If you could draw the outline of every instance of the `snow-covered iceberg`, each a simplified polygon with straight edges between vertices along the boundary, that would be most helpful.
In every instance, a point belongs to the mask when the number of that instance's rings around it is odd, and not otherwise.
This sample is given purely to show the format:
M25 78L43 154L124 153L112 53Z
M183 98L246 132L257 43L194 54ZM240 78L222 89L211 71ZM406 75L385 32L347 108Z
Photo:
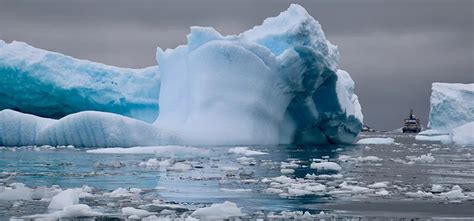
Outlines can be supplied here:
M444 138L442 142L448 142L453 141L462 145L467 145L470 136L466 135L473 132L468 130L472 129L472 122L474 122L474 83L469 84L453 83L432 83L432 92L430 100L431 105L428 124L429 130L421 132L417 137L417 139L421 140L434 137ZM446 135L448 135L450 139L445 139ZM471 144L474 145L474 140L471 140Z
M36 48L21 42L13 42L8 44L0 40L0 109L12 109L40 116L52 118L59 118L74 113L87 110L92 110L115 113L150 122L154 121L158 115L158 101L160 82L157 66L140 69L121 68L73 58L65 55Z
M229 145L246 144L251 145L351 143L360 131L363 117L358 99L354 92L354 83L348 73L337 69L339 54L337 48L326 39L319 23L300 6L293 3L288 10L239 35L223 36L212 28L192 27L186 44L173 49L157 49L157 61L160 66L141 70L121 69L71 58L66 56L41 50L19 43L0 46L0 54L9 54L10 59L3 62L3 69L8 71L0 75L1 81L10 84L0 91L14 90L6 93L14 104L33 102L34 107L46 112L56 108L73 107L89 109L96 104L101 111L113 112L150 122L154 113L158 114L158 106L155 102L159 102L159 117L151 124L116 115L96 112L81 112L56 120L45 119L8 111L3 115L13 115L13 122L8 116L0 120L18 125L16 131L24 137L16 138L9 132L0 133L0 138L6 140L1 145L23 145L45 143L53 145L97 146L166 145L174 144L197 145ZM22 57L8 48L23 47L27 53ZM21 93L32 89L35 99ZM72 97L67 105L61 103L63 97ZM28 131L22 127L23 119L28 123ZM123 108L117 108L117 99L123 102ZM12 82L27 82L20 87ZM41 96L48 98L42 101L34 102ZM93 105L87 101L95 101ZM87 86L82 86L85 80ZM45 93L44 87L49 88Z
M217 145L228 144L267 144L290 143L305 144L328 143L351 143L361 129L362 115L357 97L353 93L354 82L346 72L337 70L338 54L337 48L326 39L319 23L306 12L301 6L293 4L288 10L273 18L266 19L261 26L257 26L239 35L223 36L212 28L192 27L188 39L188 44L164 51L158 48L157 57L161 75L160 114L154 125L175 131L191 144Z

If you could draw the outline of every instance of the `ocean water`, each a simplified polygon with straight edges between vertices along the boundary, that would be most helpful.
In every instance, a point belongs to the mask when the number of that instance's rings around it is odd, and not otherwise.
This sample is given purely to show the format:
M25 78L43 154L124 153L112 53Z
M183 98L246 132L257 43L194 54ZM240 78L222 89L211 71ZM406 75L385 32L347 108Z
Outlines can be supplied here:
M249 155L233 153L231 149L236 147L199 147L205 154L194 155L185 153L155 154L101 154L86 152L92 150L67 147L0 147L0 186L7 186L18 181L33 189L42 186L50 187L56 185L63 189L81 187L85 185L93 188L92 196L83 198L81 202L102 213L103 217L126 219L120 213L120 209L127 206L158 212L164 209L156 203L177 205L175 214L186 214L197 208L227 201L235 202L249 218L265 218L273 214L290 216L307 211L312 214L324 213L324 217L341 218L446 218L474 218L474 148L464 148L432 142L420 142L415 140L413 135L394 133L364 133L359 137L391 137L395 139L395 144L377 145L328 145L307 147L291 146L252 146L247 149L267 153L260 155ZM19 218L35 214L48 214L48 200L0 200L0 219ZM440 184L447 193L457 184L463 189L464 198L443 197L441 193L431 191L433 184ZM140 188L141 192L132 196L112 197L106 195L118 188ZM341 171L312 169L311 164L325 161L335 162L341 166ZM325 189L320 191L308 188L324 185ZM157 166L156 162L166 162L172 162L167 166ZM431 196L419 196L418 191L434 194Z

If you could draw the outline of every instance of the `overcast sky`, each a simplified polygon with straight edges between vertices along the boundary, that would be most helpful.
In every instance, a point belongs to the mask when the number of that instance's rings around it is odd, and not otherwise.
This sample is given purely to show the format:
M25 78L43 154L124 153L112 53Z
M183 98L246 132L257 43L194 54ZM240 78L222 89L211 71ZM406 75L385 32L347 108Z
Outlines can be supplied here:
M295 1L305 7L311 15L320 21L328 39L339 47L341 56L339 68L347 70L356 82L356 92L359 96L365 118L365 123L377 129L387 130L401 127L403 119L412 107L426 124L429 111L429 99L432 82L451 82L474 83L474 17L473 0L392 0L326 0L321 1ZM173 48L185 42L185 36L192 25L211 26L224 34L236 34L261 23L264 18L276 15L287 8L291 1L266 0L187 0L162 1L158 0L81 0L77 1L63 0L0 0L0 38L8 42L14 40L23 41L40 48L59 52L76 57L124 67L144 67L156 64L155 57L156 47Z

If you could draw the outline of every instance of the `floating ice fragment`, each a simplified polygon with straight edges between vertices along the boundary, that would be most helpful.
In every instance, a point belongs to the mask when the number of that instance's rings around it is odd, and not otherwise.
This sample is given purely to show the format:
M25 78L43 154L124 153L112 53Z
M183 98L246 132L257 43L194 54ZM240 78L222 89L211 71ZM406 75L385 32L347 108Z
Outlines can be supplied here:
M427 153L429 154L424 154L418 157L416 156L406 156L406 159L410 160L411 162L426 163L433 163L435 160L431 153Z
M287 168L283 168L279 171L283 174L291 174L295 172L295 171L296 170Z
M454 185L451 190L447 192L441 193L440 196L441 198L452 199L461 199L466 198L466 196L463 192L462 188L458 185Z
M153 213L150 212L145 210L133 208L134 207L123 207L121 211L123 215L128 216L130 216L134 215L140 217L144 217L152 215Z
M434 184L433 183L431 190L431 192L435 193L439 193L444 191L444 187L442 185Z
M342 169L341 166L336 163L332 162L324 162L318 163L314 162L309 166L313 169L315 169L323 171L337 171L337 172L341 170Z
M387 188L389 182L378 182L374 183L370 185L368 185L368 187L374 189Z
M220 204L217 203L205 208L200 208L194 211L191 215L192 216L202 219L210 220L211 219L228 219L232 217L239 217L245 215L240 211L242 210L236 206L238 205L232 202L226 201L224 203Z
M229 149L230 154L231 153L238 154L246 156L260 155L264 155L267 154L267 153L259 151L251 150L250 151L249 147L236 147Z
M356 144L382 144L386 145L388 144L392 144L394 143L394 139L392 138L365 138L356 142Z
M53 197L52 198L48 207L48 210L53 210L51 211L58 210L62 210L66 207L78 204L79 203L79 199L83 197L90 196L90 193L85 192L84 190L79 188L74 188L76 189L67 189L59 193Z

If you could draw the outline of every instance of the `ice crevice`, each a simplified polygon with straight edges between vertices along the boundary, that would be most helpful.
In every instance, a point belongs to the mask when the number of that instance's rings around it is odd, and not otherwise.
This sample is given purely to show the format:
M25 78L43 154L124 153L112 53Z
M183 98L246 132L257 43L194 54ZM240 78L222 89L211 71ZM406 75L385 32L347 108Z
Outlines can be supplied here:
M0 80L4 86L0 86L0 99L5 101L1 109L10 108L37 116L6 110L0 111L0 145L9 146L32 145L73 145L79 147L119 147L162 145L188 145L207 146L230 145L265 145L290 144L309 145L327 143L352 143L362 126L363 117L358 99L354 92L354 83L347 72L337 69L339 54L337 48L326 39L320 24L301 6L293 3L287 10L274 17L265 19L264 23L238 35L224 36L211 27L191 27L191 32L187 37L187 44L171 49L157 49L156 57L158 66L141 69L124 69L76 59L57 53L44 51L22 43L0 43L0 59L0 70ZM54 91L40 102L36 101L44 91ZM12 78L25 83L26 87L16 86L10 82ZM86 86L79 86L74 83L86 80L91 83ZM62 112L47 112L54 109L65 110ZM18 133L22 134L20 138L12 137ZM23 93L31 88L31 93Z

